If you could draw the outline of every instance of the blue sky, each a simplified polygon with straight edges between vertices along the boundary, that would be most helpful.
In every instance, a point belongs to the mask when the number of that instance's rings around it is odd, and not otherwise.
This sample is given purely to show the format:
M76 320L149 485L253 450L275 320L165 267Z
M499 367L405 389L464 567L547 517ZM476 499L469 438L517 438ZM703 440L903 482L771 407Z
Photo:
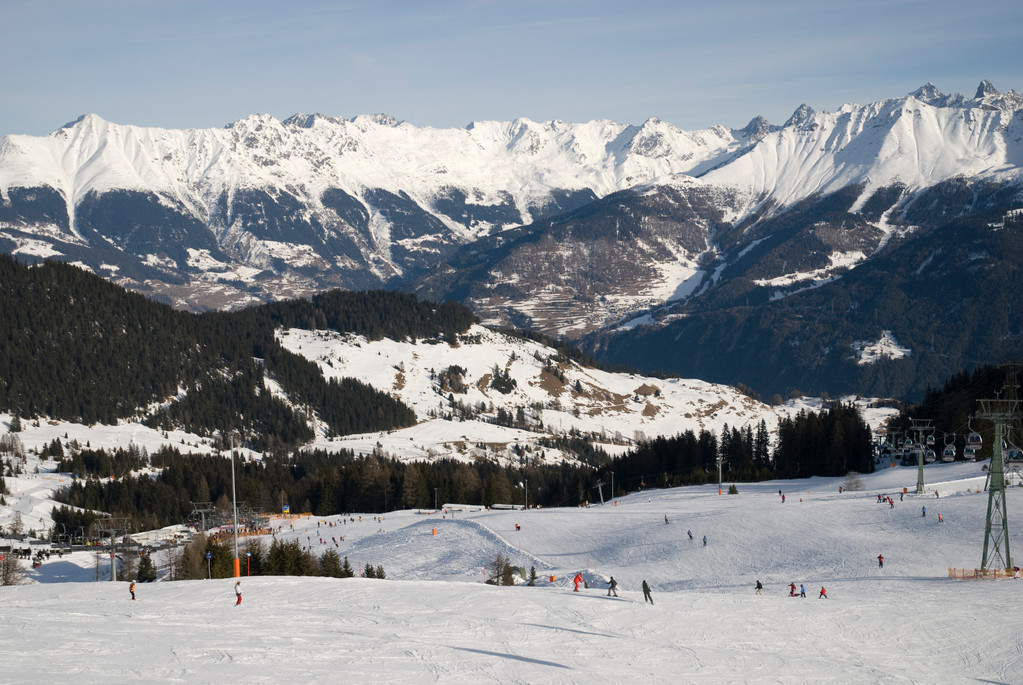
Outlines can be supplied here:
M583 121L603 118L637 125L653 115L689 131L718 123L737 129L759 113L779 125L803 102L820 111L904 95L930 80L942 91L972 95L981 79L991 80L998 89L1023 91L1023 3L1018 0L821 0L790 2L720 0L713 2L622 0L452 0L322 2L89 0L0 0L0 133L45 134L87 112L118 123L173 128L220 127L252 113L269 113L281 119L298 112L348 117L382 112L418 126L461 127L472 121L516 119Z

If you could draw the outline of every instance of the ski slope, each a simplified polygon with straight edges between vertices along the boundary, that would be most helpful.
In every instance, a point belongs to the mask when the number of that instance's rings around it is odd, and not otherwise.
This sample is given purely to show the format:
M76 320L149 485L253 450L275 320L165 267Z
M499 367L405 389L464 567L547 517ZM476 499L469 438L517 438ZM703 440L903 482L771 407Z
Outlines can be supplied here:
M894 468L859 477L864 489L852 492L843 478L738 484L738 495L719 494L716 486L647 491L588 508L482 511L401 512L280 520L281 535L319 552L334 547L354 565L383 565L387 580L274 577L242 578L243 605L234 607L233 579L138 584L136 602L130 601L126 582L109 582L108 561L80 551L30 571L31 584L0 588L6 622L0 638L4 682L189 682L516 683L1022 683L1021 622L1014 602L1022 581L953 581L946 568L980 566L987 501L981 462L926 466L926 494L898 496L902 488L915 489L916 468ZM516 565L536 567L539 586L497 587L483 584L484 566L500 552ZM1023 487L1007 492L1012 551L1023 545L1016 522L1023 503ZM590 587L574 594L570 578L581 571ZM806 585L807 599L788 597L789 582ZM607 577L618 579L620 599L606 597ZM639 586L649 581L655 605L645 604ZM895 507L877 503L877 493L892 493ZM752 592L757 579L765 584L763 597ZM830 599L817 599L822 584Z

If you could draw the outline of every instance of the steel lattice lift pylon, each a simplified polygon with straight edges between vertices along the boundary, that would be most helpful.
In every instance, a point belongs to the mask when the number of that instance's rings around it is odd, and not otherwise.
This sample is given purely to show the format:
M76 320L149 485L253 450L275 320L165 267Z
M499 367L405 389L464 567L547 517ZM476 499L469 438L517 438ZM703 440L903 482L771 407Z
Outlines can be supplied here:
M111 581L117 581L116 555L117 539L118 535L124 535L131 531L131 520L128 518L112 518L107 518L97 519L94 524L98 536L109 535L110 539Z
M1009 543L1008 516L1006 506L1006 489L1004 472L1003 435L1003 426L1019 416L1019 402L1013 398L999 400L980 400L981 411L977 414L978 418L990 420L994 423L994 435L989 473L988 503L981 570L996 569L1009 569L1012 565Z

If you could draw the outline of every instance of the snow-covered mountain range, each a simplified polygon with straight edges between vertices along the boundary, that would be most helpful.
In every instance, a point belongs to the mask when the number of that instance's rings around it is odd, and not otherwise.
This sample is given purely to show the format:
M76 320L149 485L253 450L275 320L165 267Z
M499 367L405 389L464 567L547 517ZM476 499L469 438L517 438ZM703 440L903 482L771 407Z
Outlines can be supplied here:
M299 114L282 121L256 114L218 130L163 130L114 124L88 114L45 137L9 135L0 140L0 249L29 259L50 258L77 263L123 285L180 307L197 310L231 307L336 288L408 288L429 299L457 299L471 306L485 323L530 328L576 340L600 330L628 341L637 325L663 327L697 312L776 302L831 283L967 214L995 224L1016 216L1023 202L1023 96L983 81L973 97L943 94L930 83L905 96L820 113L803 104L780 126L756 117L743 129L716 127L690 133L653 118L636 127L612 122L477 122L460 129L419 128L383 115L344 118ZM854 333L856 340L879 340L885 329L904 341L913 335L887 321ZM662 367L682 375L709 378L712 369ZM602 339L589 347L598 354L616 345Z
M0 239L8 252L80 262L130 287L159 294L179 305L203 309L339 286L359 288L411 281L438 266L459 245L570 211L622 190L641 189L642 195L712 195L713 217L682 217L672 223L693 224L690 238L666 235L647 258L657 274L643 293L618 293L613 283L594 297L627 299L618 310L679 295L707 252L716 249L720 230L822 193L860 184L860 205L878 189L898 183L913 192L959 175L1000 180L1019 179L1023 98L1013 91L1003 95L984 81L973 98L942 94L930 83L907 96L862 106L849 104L832 114L801 106L785 124L775 127L758 117L740 131L717 127L690 133L653 118L636 127L612 122L476 122L462 129L419 128L381 115L347 119L300 114L283 121L257 114L216 130L166 130L114 124L88 114L47 136L6 135L0 145Z

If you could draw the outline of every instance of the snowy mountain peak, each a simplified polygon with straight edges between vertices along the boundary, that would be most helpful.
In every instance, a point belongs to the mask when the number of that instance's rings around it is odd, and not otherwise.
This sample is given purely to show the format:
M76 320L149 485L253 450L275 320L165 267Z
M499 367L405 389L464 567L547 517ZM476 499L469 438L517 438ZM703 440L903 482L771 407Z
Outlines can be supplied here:
M333 124L340 124L346 121L342 118L332 117L318 113L310 114L297 113L285 119L282 123L288 126L310 129L320 123Z
M942 92L931 82L928 82L910 94L910 95L916 99L926 103L933 104L937 101L941 100L944 96Z
M982 99L991 96L996 96L1000 94L998 90L995 88L991 82L985 79L980 82L974 97L976 99Z
M816 111L808 105L804 103L799 106L785 123L784 128L793 127L798 127L811 121Z
M359 115L352 119L353 123L360 124L371 123L379 126L392 128L400 126L403 122L390 115L382 113L367 115Z
M742 129L739 132L741 136L753 142L759 141L773 129L767 119L760 115L757 115Z

